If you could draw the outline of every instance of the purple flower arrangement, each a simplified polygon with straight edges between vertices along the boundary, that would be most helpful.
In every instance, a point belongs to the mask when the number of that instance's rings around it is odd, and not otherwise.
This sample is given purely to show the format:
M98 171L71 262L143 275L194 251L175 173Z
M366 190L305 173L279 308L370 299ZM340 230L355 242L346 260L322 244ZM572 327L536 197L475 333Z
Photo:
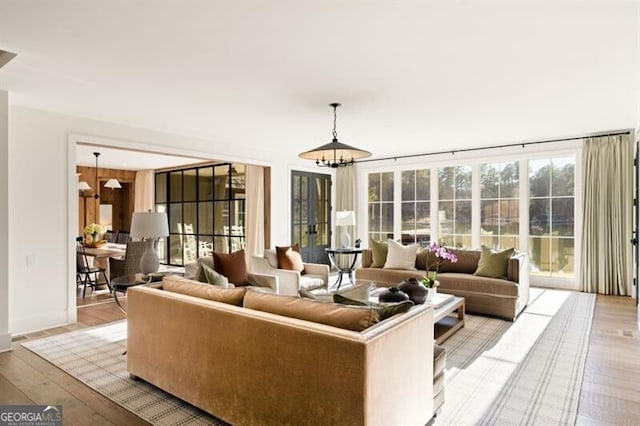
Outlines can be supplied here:
M453 253L449 252L446 247L442 246L435 242L433 242L429 247L429 252L435 254L436 260L433 264L428 264L427 267L426 274L421 281L423 285L428 288L436 287L439 283L437 280L437 275L439 271L439 267L443 262L448 261L455 264L458 260L457 256ZM432 265L435 265L435 269L431 277L429 277L429 271Z

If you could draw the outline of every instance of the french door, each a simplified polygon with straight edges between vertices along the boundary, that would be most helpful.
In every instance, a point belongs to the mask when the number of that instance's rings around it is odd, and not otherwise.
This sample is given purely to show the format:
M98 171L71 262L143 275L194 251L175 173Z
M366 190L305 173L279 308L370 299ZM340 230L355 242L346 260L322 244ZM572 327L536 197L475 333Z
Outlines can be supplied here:
M330 246L331 236L331 175L292 171L292 184L291 203L292 209L291 236L292 244L299 243L302 258L304 262L330 264L325 249Z

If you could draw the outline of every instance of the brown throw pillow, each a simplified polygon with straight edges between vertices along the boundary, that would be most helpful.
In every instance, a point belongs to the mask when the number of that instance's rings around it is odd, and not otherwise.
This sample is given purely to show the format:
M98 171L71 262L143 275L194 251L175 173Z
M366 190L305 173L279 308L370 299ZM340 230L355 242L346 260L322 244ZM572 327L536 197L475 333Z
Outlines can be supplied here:
M500 252L494 253L489 247L482 246L482 250L477 269L473 275L492 278L507 278L508 263L513 254L516 249L512 248Z
M276 250L278 263L278 269L282 269L296 271L304 274L304 266L303 261L300 254L299 245L295 244L291 246L286 246L280 247L276 246Z
M240 286L249 285L247 268L245 258L245 250L240 250L232 253L213 253L214 266L214 270L218 273L226 277L230 283L232 283L236 286Z

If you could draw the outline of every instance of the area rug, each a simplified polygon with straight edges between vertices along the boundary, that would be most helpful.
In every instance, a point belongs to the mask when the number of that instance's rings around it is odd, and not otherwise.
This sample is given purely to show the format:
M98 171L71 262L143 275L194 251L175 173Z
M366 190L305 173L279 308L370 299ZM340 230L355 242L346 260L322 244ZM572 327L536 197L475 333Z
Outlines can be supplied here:
M468 314L465 326L442 345L447 349L447 364L445 372L445 404L435 421L436 425L570 425L575 424L596 296L591 294L551 290L532 289L530 305L514 323Z
M445 403L435 421L435 425L573 425L575 421L596 295L554 290L532 289L530 305L515 323L482 316L466 315L466 325L443 344L447 351ZM70 374L87 385L150 423L160 425L189 425L202 424L225 425L222 421L144 382L130 379L126 367L126 321L120 321L109 325L79 330L26 342L22 345Z
M26 342L22 345L55 365L90 387L141 418L155 425L226 425L228 424L171 395L143 381L131 379L126 369L126 338L127 334L126 321L121 321L107 325L79 330Z

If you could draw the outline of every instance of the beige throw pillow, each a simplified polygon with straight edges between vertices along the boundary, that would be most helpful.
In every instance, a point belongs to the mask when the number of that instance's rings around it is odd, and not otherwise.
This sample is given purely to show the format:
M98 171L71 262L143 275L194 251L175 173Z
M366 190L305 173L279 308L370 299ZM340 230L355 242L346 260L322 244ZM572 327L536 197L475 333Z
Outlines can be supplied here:
M415 270L416 254L419 247L417 244L413 244L405 246L391 239L387 240L388 250L386 261L383 268L392 269Z

